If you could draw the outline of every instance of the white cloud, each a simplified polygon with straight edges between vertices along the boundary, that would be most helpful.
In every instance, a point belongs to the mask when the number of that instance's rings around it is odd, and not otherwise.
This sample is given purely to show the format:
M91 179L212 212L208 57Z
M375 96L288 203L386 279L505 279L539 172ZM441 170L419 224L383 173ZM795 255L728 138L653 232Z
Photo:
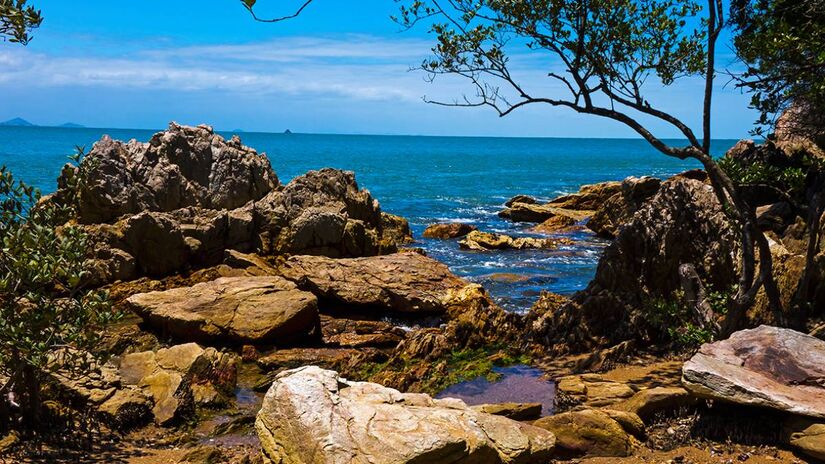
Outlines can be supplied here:
M428 52L428 44L420 40L389 40L366 36L349 36L339 39L323 39L298 37L266 42L235 45L197 46L144 50L127 57L113 58L98 56L64 56L35 53L22 48L0 50L0 64L5 70L0 75L0 83L33 86L100 86L120 88L144 88L186 91L205 91L214 90L258 94L306 94L333 95L365 100L420 100L426 88L421 74L405 72Z

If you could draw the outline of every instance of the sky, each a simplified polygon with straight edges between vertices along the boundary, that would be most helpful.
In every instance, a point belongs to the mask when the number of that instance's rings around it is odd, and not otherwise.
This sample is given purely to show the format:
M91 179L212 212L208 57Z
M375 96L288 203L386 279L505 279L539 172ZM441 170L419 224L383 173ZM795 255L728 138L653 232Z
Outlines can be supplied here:
M207 123L221 130L323 133L567 137L636 137L635 133L618 123L549 106L527 106L502 119L489 108L447 108L426 103L423 99L451 101L474 90L461 78L445 77L429 82L424 73L410 70L428 56L435 39L423 27L404 32L390 19L400 4L393 0L317 0L295 19L275 24L256 23L238 0L141 0L136 2L92 0L30 0L46 18L27 47L0 42L0 120L21 117L41 126L72 122L94 127L160 129L172 120L186 124ZM714 138L746 137L757 115L747 108L749 97L730 87L723 76L717 80L714 119ZM647 93L654 103L700 128L702 80L690 79L670 88L651 86ZM552 96L564 90L545 77L552 65L541 54L514 57L513 72L533 93ZM302 0L259 0L255 10L261 16L277 16L291 12ZM735 66L726 43L720 55L721 66ZM660 137L677 136L673 130L652 123Z

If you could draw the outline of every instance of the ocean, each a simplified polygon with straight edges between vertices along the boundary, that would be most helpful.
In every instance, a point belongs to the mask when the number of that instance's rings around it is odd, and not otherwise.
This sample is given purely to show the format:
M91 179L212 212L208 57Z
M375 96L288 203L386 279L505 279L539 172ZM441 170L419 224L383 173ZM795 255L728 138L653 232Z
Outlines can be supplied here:
M516 312L526 312L543 289L567 295L585 287L594 274L599 255L606 242L584 232L574 234L575 244L556 251L511 251L486 253L459 250L457 240L445 241L424 239L420 236L427 225L438 222L455 221L470 223L485 231L527 236L528 224L517 224L502 220L496 215L506 200L517 194L527 194L543 200L577 191L580 185L644 175L663 177L700 166L694 162L677 160L658 153L643 140L625 139L510 138L281 134L243 132L238 134L245 144L267 154L275 171L283 183L309 170L330 167L354 171L360 187L368 189L380 202L384 211L403 216L410 221L416 241L429 255L447 264L457 274L484 285L503 307ZM16 177L39 188L45 194L55 190L58 173L76 146L90 147L105 133L116 139L147 141L156 130L20 127L0 127L0 164L9 167ZM722 154L737 140L715 140L713 146L716 153Z

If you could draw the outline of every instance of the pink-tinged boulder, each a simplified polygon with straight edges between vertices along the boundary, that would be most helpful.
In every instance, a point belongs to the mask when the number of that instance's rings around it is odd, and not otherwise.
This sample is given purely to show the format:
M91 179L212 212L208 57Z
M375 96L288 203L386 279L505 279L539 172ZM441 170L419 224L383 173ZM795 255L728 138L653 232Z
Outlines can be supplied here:
M697 354L683 366L683 385L697 396L747 405L764 407L812 417L825 418L825 341L792 330L768 326L761 326L755 329L745 330L734 333L729 339L704 345Z

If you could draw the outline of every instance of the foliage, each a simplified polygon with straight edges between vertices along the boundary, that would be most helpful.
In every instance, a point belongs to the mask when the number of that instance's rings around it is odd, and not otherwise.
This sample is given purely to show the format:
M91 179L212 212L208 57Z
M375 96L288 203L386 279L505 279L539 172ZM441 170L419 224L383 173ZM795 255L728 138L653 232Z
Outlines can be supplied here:
M661 336L665 336L673 345L679 351L694 349L704 343L712 341L714 337L712 330L700 326L695 323L693 312L685 301L683 292L677 291L668 298L650 298L644 302L647 321ZM720 315L726 314L731 303L735 288L730 291L709 291L706 296L715 314Z
M27 0L0 0L0 39L15 43L26 45L31 39L29 31L40 26L42 19L41 13L32 6L27 4Z
M738 186L747 186L764 185L774 187L792 197L799 197L805 193L807 171L800 167L781 167L760 161L745 161L732 157L726 157L719 159L718 164Z
M761 112L758 133L772 125L774 118L796 100L805 102L811 106L809 114L818 114L825 110L825 3L821 0L733 0L731 7L731 16L737 32L734 42L736 52L748 67L737 83L752 92L752 105Z
M72 207L41 199L39 192L14 178L11 172L2 166L0 173L0 326L0 392L13 394L13 401L20 403L25 426L36 427L42 385L48 372L65 366L54 361L57 352L67 355L61 359L68 364L83 367L78 361L82 350L94 347L99 339L99 328L114 318L105 292L90 290L83 286L86 277L85 260L88 244L87 237L81 229L73 226L56 226L56 219L68 216ZM1 401L13 402L5 394Z

